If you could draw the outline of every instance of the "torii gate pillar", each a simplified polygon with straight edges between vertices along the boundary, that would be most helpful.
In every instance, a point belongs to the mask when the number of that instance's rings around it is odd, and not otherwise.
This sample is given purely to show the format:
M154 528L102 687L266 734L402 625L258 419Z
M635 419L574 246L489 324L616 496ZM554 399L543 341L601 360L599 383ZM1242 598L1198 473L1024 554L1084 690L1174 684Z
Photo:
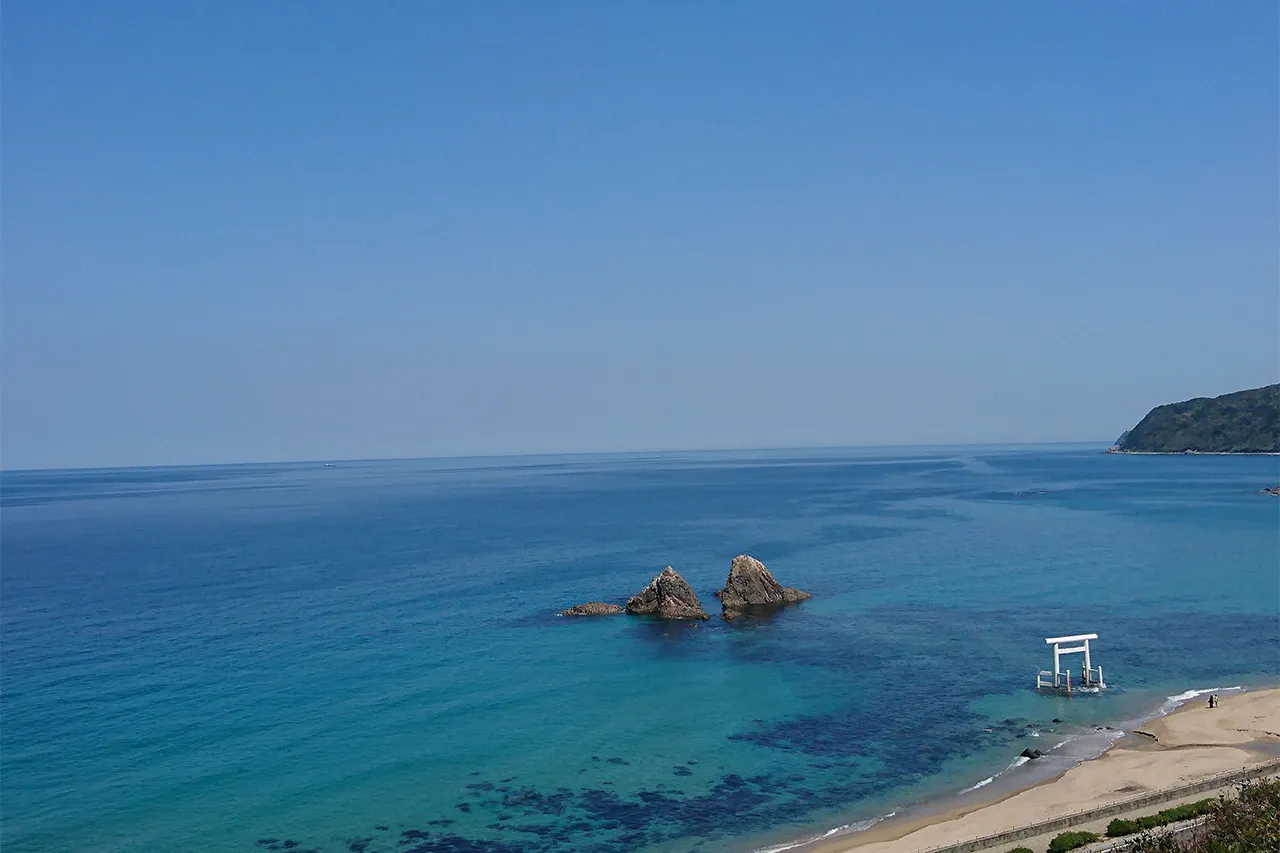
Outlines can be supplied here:
M1046 638L1045 643L1053 646L1054 658L1054 668L1052 674L1052 683L1045 679L1050 673L1042 671L1037 675L1037 687L1041 688L1051 686L1056 689L1064 686L1070 692L1070 673L1062 670L1060 658L1062 654L1083 653L1084 657L1081 685L1086 687L1095 686L1100 688L1105 687L1100 666L1095 670L1092 666L1089 642L1098 638L1098 634L1086 634ZM1063 646L1071 643L1081 643L1075 646Z

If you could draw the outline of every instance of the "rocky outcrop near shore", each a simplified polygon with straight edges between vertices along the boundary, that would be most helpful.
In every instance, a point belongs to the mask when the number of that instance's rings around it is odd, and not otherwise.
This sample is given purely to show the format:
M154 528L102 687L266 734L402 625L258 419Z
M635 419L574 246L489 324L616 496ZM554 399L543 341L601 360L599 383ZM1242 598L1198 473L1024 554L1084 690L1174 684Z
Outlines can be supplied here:
M596 616L620 614L624 612L624 608L620 605L600 602L589 602L576 605L561 612L561 616Z
M634 614L655 615L665 619L696 619L703 620L708 619L692 587L669 565L642 590L628 601L625 609L627 613Z
M735 618L750 608L761 607L772 607L801 601L812 597L810 593L797 589L782 586L759 560L747 555L740 555L732 560L729 574L724 588L714 594L720 599L726 620Z

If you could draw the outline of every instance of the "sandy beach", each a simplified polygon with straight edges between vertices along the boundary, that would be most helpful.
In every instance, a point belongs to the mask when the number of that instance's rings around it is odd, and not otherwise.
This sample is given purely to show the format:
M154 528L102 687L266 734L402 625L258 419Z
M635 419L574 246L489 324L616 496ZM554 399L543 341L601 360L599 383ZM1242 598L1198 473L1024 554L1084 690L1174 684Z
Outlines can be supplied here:
M856 835L817 843L809 849L830 853L855 850L859 853L914 853L1002 832L1202 780L1276 758L1280 744L1280 688L1222 696L1219 707L1208 709L1204 698L1197 698L1170 714L1155 719L1123 739L1097 759L1084 762L1043 783L992 802L914 821L888 822ZM1039 837L1017 842L1037 850L1045 846ZM1214 795L1210 792L1169 800L1173 803ZM1162 805L1138 809L1139 814L1158 811ZM1017 845L1005 843L1001 849Z

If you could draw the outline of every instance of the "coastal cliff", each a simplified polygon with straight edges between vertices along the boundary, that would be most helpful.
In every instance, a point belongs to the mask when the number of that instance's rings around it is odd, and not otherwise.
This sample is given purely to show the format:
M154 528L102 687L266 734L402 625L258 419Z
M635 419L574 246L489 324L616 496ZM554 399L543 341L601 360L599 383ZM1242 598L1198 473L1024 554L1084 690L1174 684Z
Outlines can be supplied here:
M1167 453L1280 453L1280 383L1259 388L1240 391L1213 398L1199 398L1158 406L1150 411L1137 425L1122 435L1110 452Z

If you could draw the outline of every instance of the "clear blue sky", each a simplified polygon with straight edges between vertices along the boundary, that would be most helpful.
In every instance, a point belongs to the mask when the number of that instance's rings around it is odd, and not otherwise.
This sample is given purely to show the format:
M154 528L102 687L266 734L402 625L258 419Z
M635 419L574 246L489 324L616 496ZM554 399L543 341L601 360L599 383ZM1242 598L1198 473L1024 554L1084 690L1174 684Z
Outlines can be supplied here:
M7 0L1 20L3 269L0 463L9 468L604 450L1083 440L1112 440L1155 404L1275 382L1280 376L1280 90L1276 3L781 3L58 2Z

